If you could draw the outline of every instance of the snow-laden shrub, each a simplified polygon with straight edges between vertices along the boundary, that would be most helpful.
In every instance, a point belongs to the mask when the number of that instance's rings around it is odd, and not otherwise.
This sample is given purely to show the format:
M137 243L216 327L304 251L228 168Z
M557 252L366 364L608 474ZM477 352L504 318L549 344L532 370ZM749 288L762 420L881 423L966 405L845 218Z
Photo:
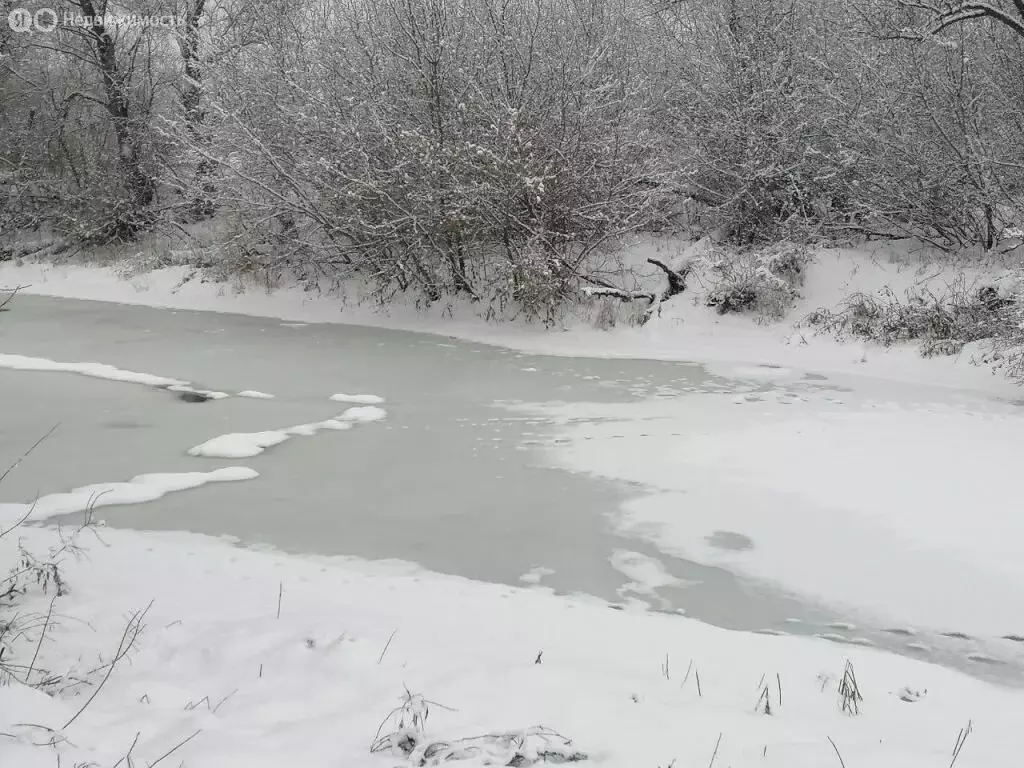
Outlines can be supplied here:
M449 709L443 705L427 700L421 695L412 693L407 689L400 705L391 711L382 722L370 747L371 754L389 755L404 765L417 766L438 766L465 761L474 764L527 767L542 764L564 764L588 761L588 755L574 747L573 742L546 726L537 726L508 732L493 732L477 736L449 740L433 738L427 733L427 722L433 709Z
M905 341L921 341L920 353L925 356L958 354L967 343L984 340L995 340L1001 347L1016 335L1024 343L1024 333L1018 329L1022 320L1019 281L1006 279L979 286L971 286L961 277L949 284L941 294L926 288L908 291L902 298L888 288L875 295L859 293L848 298L835 310L819 309L807 317L803 323L840 337L856 337L870 340L886 346Z
M88 511L82 526L69 533L58 527L53 543L43 551L28 547L19 536L32 508L19 519L0 522L0 686L18 682L50 693L59 689L64 680L62 675L52 673L40 665L39 650L48 633L60 622L53 610L53 602L67 592L63 566L68 559L80 557L79 535L92 526L92 509ZM51 596L50 611L43 615L25 607L25 601L40 594ZM48 437L49 432L8 468L0 467L0 486L13 469Z
M0 526L0 685L18 682L50 692L56 689L63 679L38 665L32 652L57 622L56 617L25 610L22 602L32 594L39 593L56 598L66 594L67 586L63 576L63 563L69 557L79 557L78 534L82 529L66 536L58 530L57 540L44 552L33 551L17 538L20 521L6 527ZM29 664L26 654L33 658Z
M272 45L248 48L245 57L227 58L203 80L209 107L200 148L188 131L174 133L183 157L198 150L216 166L216 193L211 199L221 217L238 223L226 252L230 273L307 274L328 279L352 275L374 286L382 297L405 291L429 305L458 295L501 317L508 310L548 322L576 297L594 252L635 231L663 225L680 192L670 183L674 171L662 162L666 148L649 105L661 92L662 68L642 66L637 43L648 27L624 8L607 7L601 24L581 26L572 6L489 0L414 0L398 3L341 4L330 21L274 27ZM280 51L288 51L296 63L282 69ZM519 61L511 70L501 62Z
M585 309L594 328L603 331L608 331L620 326L627 327L641 327L650 319L652 312L652 303L645 300L637 300L625 301L614 296L598 295L588 299L588 304ZM653 304L655 310L658 304Z
M1015 279L1016 291L1016 301L1006 309L1006 321L1005 332L997 338L981 361L1004 373L1008 377L1017 382L1024 384L1024 270Z
M706 306L715 308L719 314L750 311L771 319L782 319L792 306L803 284L805 271L812 258L809 250L801 246L785 243L767 249L752 251L734 251L716 250L699 260L703 273L710 279L711 285L705 297Z

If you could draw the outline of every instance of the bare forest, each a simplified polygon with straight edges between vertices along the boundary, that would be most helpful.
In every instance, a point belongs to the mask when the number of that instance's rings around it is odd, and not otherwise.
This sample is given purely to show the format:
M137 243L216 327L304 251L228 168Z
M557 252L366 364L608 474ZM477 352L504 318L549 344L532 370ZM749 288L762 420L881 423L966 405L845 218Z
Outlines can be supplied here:
M145 235L216 230L195 258L233 272L288 274L300 280L355 274L379 287L382 295L413 291L426 302L454 294L543 316L583 289L618 291L596 260L627 233L687 230L739 248L775 243L838 244L873 238L911 237L949 254L993 252L1019 233L1024 205L1024 0L969 2L890 0L145 0L117 6L107 0L51 2L62 22L50 32L0 27L0 233L49 231L65 249L137 240ZM128 13L174 16L169 25L67 24L66 13L92 18ZM686 275L660 263L675 291Z

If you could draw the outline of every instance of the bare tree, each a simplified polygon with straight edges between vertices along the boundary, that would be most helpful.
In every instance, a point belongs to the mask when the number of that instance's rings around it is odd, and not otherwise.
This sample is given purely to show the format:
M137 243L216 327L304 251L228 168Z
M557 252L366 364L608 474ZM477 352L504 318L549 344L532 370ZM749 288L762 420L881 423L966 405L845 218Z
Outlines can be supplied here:
M208 79L210 148L193 148L218 166L223 181L217 205L235 214L240 230L231 243L234 257L251 266L318 274L340 269L362 271L386 289L416 287L431 301L448 292L520 302L541 314L574 292L588 259L617 237L658 220L667 191L657 183L662 145L652 129L650 103L658 89L655 77L643 67L642 32L621 0L550 4L529 0L390 0L375 5L358 2L294 6L286 21L261 29L262 41L221 62Z
M951 2L935 4L898 0L894 3L857 4L860 20L868 22L870 34L861 45L864 50L877 49L871 64L861 58L860 77L871 84L872 100L882 109L887 121L865 116L853 137L870 171L859 195L881 225L879 234L906 233L944 249L993 248L1019 223L1024 177L1024 114L1019 73L1024 60L1024 39L1014 19L1024 0L990 4ZM989 23L965 23L988 18Z
M914 237L950 251L995 248L1021 224L1024 190L1024 0L706 0L196 0L61 0L80 14L175 12L181 21L173 33L101 22L48 35L12 35L0 28L0 125L7 143L0 151L0 227L22 229L50 224L80 240L126 238L160 220L209 238L203 260L224 272L296 279L315 285L356 274L376 284L381 301L402 290L416 291L428 303L452 293L546 317L587 288L635 295L613 255L627 233L687 229L687 235L713 234L744 246L789 240L836 243L864 237Z
M109 115L116 142L116 150L127 195L128 209L112 223L113 228L108 234L114 236L131 236L155 196L156 182L152 174L144 168L141 147L148 110L145 106L139 112L133 112L133 77L138 73L134 65L142 54L143 67L149 66L152 60L152 52L146 49L149 42L148 35L138 34L132 41L123 43L124 51L119 61L119 38L115 31L108 29L102 20L108 12L108 0L75 0L85 17L93 19L92 23L82 28L81 36L87 41L102 83L103 105Z
M914 0L896 0L897 5L916 22L913 26L907 27L893 33L892 37L921 40L937 35L950 28L968 21L980 19L989 19L1002 25L1020 37L1024 37L1024 0L990 0L990 2L967 2L960 0L946 0L942 2L918 2Z
M208 147L208 142L204 130L205 111L204 107L203 60L201 50L201 31L200 26L204 16L206 0L185 0L183 17L185 27L179 31L179 44L183 67L183 81L180 98L188 138L196 147ZM208 218L214 214L213 194L215 190L210 177L213 171L213 164L204 157L200 157L196 165L193 178L189 186L190 198L187 205L190 213L197 218Z
M19 175L26 205L76 237L90 240L129 239L150 222L159 187L155 159L157 151L151 129L154 112L164 109L163 94L170 83L166 32L150 25L114 25L108 20L124 10L105 0L74 0L57 11L77 14L82 21L62 24L52 32L17 35L14 54L0 64L16 87L13 97L0 107L18 132ZM159 0L132 9L160 11Z

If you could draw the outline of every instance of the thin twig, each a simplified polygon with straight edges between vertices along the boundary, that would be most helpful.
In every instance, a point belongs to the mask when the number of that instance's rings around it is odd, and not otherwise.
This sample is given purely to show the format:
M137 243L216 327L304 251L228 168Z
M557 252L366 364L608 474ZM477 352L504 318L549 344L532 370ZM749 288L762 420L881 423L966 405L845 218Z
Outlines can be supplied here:
M47 439L51 436L54 431L60 426L59 422L52 427L41 437L24 453L0 475L0 484L16 468L19 466L22 461L26 458ZM9 530L0 535L0 537L9 532Z
M117 664L130 650L142 629L142 622L154 602L152 600L144 610L136 612L131 618L126 626L113 659L110 664L105 675L93 693L83 705L64 725L61 730L66 730L88 707L102 689L112 674Z
M239 689L237 688L223 698L213 707L211 711L215 714L220 707L227 701L237 693Z
M192 740L202 732L202 730L198 729L188 737L177 744L153 762L148 764L149 768L153 768L176 751Z
M953 768L968 737L973 730L973 726L972 721L969 720L966 728L961 729L956 742L953 752L950 768Z
M715 748L710 761L708 768L712 768L716 758L722 738L723 734L721 731L716 742Z
M281 618L282 601L283 593L283 581L279 583L279 590L277 606L277 611L276 618L279 619Z
M684 676L684 679L681 685L681 688L685 688L685 686L690 676L692 670L693 664L693 660L691 659L688 665L687 670Z
M26 683L30 684L30 679L36 662L50 622L54 603L56 599L56 594L50 602L41 633L27 673L25 679Z
M207 705L209 711L210 709L210 701L208 695L199 700L195 702L191 701L185 706L184 711L192 711L198 707L201 704L205 702Z
M397 632L397 629L391 633L382 651L378 660L378 665L382 663L384 657L393 639Z
M9 295L2 301L0 301L0 311L3 311L7 304L11 302L18 292L24 288L29 287L26 285L19 285L12 288L6 288L1 290L9 291Z
M131 745L127 753L114 764L113 768L118 768L122 763L127 761L128 768L132 766L131 756L134 749L137 744L140 737L140 732L137 732Z
M827 737L833 748L836 754L842 768L846 768L845 763L835 743L831 737Z

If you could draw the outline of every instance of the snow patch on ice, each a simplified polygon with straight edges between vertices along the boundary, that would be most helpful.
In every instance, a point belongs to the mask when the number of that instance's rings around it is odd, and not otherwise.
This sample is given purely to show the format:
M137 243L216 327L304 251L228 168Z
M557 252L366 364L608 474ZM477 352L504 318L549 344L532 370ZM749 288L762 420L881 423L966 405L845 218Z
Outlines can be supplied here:
M672 576L662 562L652 557L636 552L624 550L614 550L609 560L613 568L631 580L619 588L618 593L624 597L631 594L658 598L657 589L669 586L681 587L690 583Z
M385 402L384 398L373 394L346 394L340 393L332 395L329 399L333 401L369 405L379 405Z
M191 456L232 459L252 457L262 453L265 449L286 441L290 436L288 431L279 430L248 433L232 433L221 435L192 448L188 452Z
M140 384L156 388L188 387L189 382L150 374L125 370L109 365L93 362L61 362L44 358L7 354L0 354L0 367L16 370L31 371L45 371L66 372L114 381Z
M382 420L387 417L387 412L381 408L373 406L362 406L347 409L340 418L344 420L356 422L370 422Z
M230 482L254 479L260 475L257 471L244 467L226 467L206 472L158 473L139 475L126 482L110 482L93 484L76 488L68 492L50 494L30 503L0 503L0 521L8 524L26 517L30 520L37 521L105 506L145 503L156 500L169 493L196 488L212 482Z
M554 575L555 571L549 568L541 566L535 566L524 574L520 576L520 581L527 584L539 584L546 576Z
M889 626L909 625L936 630L953 625L979 635L1000 636L1012 628L1005 607L1024 604L1024 517L1011 513L1017 489L1019 445L1024 444L1024 418L1016 407L976 398L938 403L930 391L927 411L905 391L895 397L888 384L878 384L890 409L868 409L866 392L850 396L842 409L817 401L802 402L763 401L755 421L726 394L695 395L676 400L653 400L641 403L538 406L532 412L563 418L562 434L544 455L563 467L633 484L649 492L623 504L617 523L622 532L648 539L662 551L773 583L787 590L855 611ZM740 552L710 546L708 537L720 530L735 531L758 543L755 548Z
M237 396L255 399L274 399L275 395L253 390L244 390L237 393Z
M68 362L56 361L45 358L8 354L0 354L0 368L27 371L46 371L72 373L112 381L137 384L166 390L177 393L188 393L200 395L206 399L215 400L229 398L229 393L196 388L186 381L140 372L125 370L107 364L92 362Z
M296 425L282 429L245 433L230 433L218 436L192 448L188 452L191 456L232 459L253 457L260 454L266 449L280 444L294 436L312 436L323 430L345 431L351 428L354 423L378 421L386 418L388 412L375 406L357 406L346 410L339 416L322 421Z

